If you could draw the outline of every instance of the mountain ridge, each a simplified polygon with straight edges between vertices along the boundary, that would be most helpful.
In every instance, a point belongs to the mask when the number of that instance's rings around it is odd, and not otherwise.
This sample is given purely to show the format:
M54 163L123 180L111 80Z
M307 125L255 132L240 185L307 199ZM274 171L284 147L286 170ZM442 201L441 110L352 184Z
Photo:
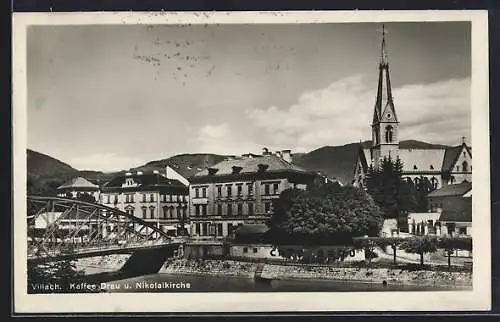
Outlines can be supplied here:
M210 153L185 153L172 156L167 158L149 161L140 166L118 171L107 172L92 170L77 170L70 165L46 154L27 148L28 192L35 194L55 194L58 186L75 177L81 176L96 184L102 184L117 175L130 171L152 171L157 170L164 173L167 165L183 176L189 178L197 172L224 160L228 155L222 155ZM303 168L324 174L332 178L336 178L344 182L350 182L354 173L355 160L360 144L365 149L371 147L371 140L357 143L349 143L337 146L324 146L306 153L292 154L292 161ZM418 149L448 148L452 146L433 144L416 140L400 141L400 148L405 149L411 148Z

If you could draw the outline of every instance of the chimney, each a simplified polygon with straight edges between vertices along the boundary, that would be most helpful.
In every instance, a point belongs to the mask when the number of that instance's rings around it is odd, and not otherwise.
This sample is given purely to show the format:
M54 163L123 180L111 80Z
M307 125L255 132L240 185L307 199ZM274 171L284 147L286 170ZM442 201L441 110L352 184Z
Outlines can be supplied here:
M290 163L292 162L291 154L291 150L282 150L281 153L282 159L287 162Z

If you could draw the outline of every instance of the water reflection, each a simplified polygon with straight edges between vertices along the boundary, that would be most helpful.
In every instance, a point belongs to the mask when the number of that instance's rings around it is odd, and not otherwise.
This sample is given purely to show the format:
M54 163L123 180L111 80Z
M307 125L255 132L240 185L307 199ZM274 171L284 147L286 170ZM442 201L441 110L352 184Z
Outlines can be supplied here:
M452 285L448 286L410 285L392 284L389 282L385 285L381 283L370 283L346 281L304 280L288 280L256 281L252 278L236 277L198 276L191 275L157 274L150 275L109 282L106 285L107 291L112 292L270 292L353 292L376 291L449 291L472 290L472 287Z

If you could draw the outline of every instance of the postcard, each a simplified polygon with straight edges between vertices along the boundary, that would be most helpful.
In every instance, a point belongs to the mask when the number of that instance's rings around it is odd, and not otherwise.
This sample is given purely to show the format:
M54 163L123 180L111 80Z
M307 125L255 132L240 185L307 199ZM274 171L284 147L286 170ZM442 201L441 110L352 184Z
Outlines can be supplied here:
M14 13L13 25L14 269L14 310L18 313L155 312L435 311L489 310L491 302L490 189L487 11L167 12Z

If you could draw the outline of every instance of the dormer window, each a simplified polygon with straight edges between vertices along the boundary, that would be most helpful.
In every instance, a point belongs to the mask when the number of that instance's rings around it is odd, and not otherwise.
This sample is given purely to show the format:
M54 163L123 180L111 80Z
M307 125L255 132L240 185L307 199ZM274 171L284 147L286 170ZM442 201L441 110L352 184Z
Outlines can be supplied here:
M124 186L134 186L135 184L134 180L131 178L126 178Z
M263 172L267 170L269 166L268 164L258 164L258 170L259 172Z
M417 170L418 168L415 164L413 167L414 170Z
M239 174L241 172L242 168L243 167L237 166L233 166L232 169L232 173L235 174Z
M467 172L468 170L468 165L467 161L464 161L462 164L462 172Z
M208 174L211 175L215 175L217 173L218 169L216 168L208 168Z
M430 169L433 170L434 170L434 169L433 165L430 165Z

